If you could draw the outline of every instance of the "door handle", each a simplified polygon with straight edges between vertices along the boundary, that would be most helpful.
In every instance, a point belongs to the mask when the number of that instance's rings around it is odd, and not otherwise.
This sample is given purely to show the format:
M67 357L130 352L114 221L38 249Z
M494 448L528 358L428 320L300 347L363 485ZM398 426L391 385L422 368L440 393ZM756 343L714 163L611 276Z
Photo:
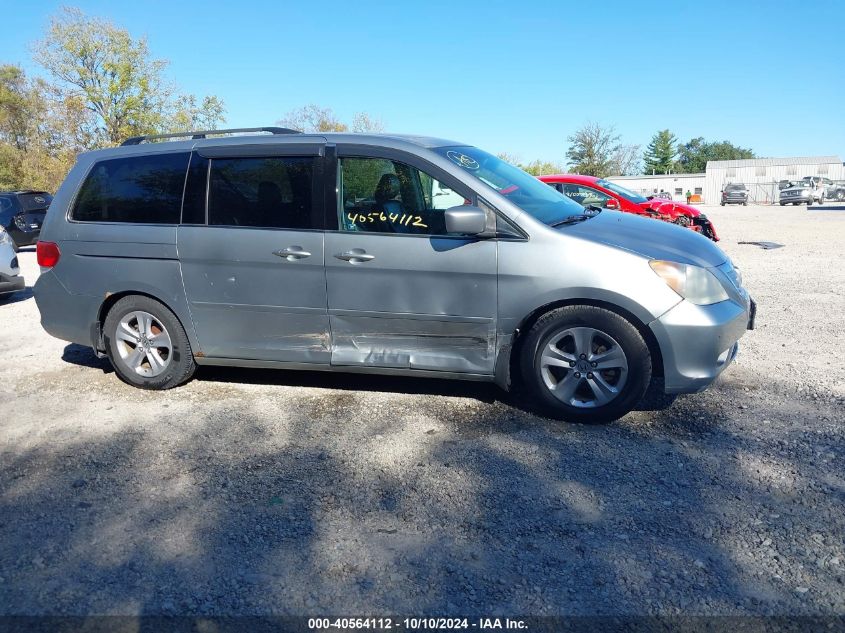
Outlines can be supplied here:
M288 261L293 261L306 258L311 256L310 252L303 250L301 246L292 246L277 250L271 253Z
M371 254L367 254L365 249L355 249L334 255L335 258L349 262L353 264L358 264L367 262L375 259L375 256Z

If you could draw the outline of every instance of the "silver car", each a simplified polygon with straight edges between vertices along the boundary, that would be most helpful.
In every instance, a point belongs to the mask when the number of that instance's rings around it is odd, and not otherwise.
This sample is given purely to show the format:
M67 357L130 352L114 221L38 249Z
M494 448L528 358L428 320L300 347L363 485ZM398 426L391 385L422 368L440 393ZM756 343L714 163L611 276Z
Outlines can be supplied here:
M168 389L188 381L198 364L377 373L492 381L506 389L521 385L534 408L557 418L586 422L615 420L637 406L653 376L663 376L667 393L686 393L704 390L735 358L738 340L753 323L754 307L734 265L712 241L683 228L613 211L586 213L582 207L526 173L477 148L441 139L393 135L303 134L281 128L259 128L267 134L213 136L205 131L188 133L189 140L173 141L168 137L137 137L120 147L82 154L50 205L37 250L42 272L34 290L45 330L59 338L90 346L110 359L120 379L144 389Z
M25 282L23 277L19 275L20 270L17 256L14 249L14 243L10 235L0 226L0 303L11 297L13 293L25 289Z
M823 205L825 194L824 184L819 178L805 177L801 181L795 182L791 182L789 186L779 191L779 202L782 207L788 204L801 204L812 205L815 201Z

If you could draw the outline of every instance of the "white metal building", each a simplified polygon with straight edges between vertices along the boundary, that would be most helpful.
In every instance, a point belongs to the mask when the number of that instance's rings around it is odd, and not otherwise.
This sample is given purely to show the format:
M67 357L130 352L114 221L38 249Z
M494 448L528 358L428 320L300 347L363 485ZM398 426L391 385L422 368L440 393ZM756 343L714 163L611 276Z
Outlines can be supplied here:
M705 185L705 174L670 174L664 175L616 176L606 178L606 180L617 183L623 187L645 196L652 195L661 191L670 192L674 201L685 201L686 191L703 197Z
M782 180L799 180L805 176L819 176L833 180L845 180L845 167L838 155L817 157L765 158L718 161L708 161L706 169L706 181L703 199L708 203L719 202L721 189L728 183L745 183L750 190L752 199L759 203L768 203L777 202L777 183Z
M723 187L729 183L744 183L750 192L751 200L758 203L776 203L778 199L778 182L784 180L799 180L805 176L819 176L833 180L845 180L845 166L839 156L764 158L718 161L708 161L705 174L685 174L620 176L606 178L642 195L649 195L661 190L668 191L674 200L683 201L687 191L701 195L704 204L719 204Z

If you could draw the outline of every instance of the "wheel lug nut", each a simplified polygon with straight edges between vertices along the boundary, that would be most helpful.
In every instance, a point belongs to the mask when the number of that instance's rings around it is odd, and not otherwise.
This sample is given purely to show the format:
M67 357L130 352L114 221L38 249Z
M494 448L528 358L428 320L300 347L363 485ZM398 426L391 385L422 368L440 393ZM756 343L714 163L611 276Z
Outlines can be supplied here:
M597 367L597 362L592 362L591 365L593 368Z
M588 379L592 379L593 377L593 373L588 373L587 376Z
M580 372L575 372L575 374L574 374L576 378L580 378L581 376Z
M574 367L576 363L574 361L570 361L569 364L570 367Z
M584 354L580 354L580 359L585 359L586 357L586 355Z

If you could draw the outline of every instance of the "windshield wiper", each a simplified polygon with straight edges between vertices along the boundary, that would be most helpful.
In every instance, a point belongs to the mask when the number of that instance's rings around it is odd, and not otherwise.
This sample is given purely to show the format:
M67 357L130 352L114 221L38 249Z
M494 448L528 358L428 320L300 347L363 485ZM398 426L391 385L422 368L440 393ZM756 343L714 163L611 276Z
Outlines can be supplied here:
M554 228L559 226L573 224L581 222L589 219L595 216L597 214L583 214L579 215L570 216L559 221L553 223L548 226Z

